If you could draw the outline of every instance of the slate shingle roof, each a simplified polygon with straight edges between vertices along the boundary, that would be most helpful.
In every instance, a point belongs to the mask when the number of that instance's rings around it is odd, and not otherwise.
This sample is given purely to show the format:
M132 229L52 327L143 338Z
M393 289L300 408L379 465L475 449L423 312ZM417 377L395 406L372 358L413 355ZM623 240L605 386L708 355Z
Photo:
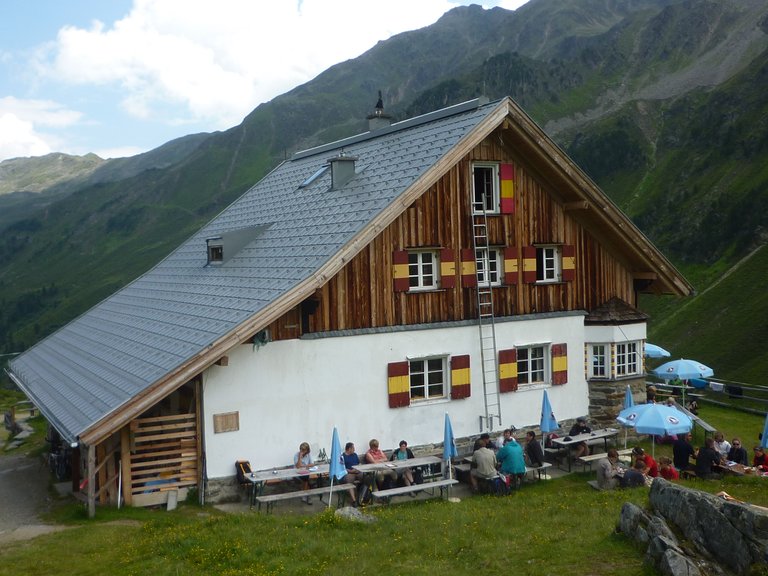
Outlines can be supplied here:
M12 377L68 442L75 442L81 434L226 335L311 276L500 105L482 105L475 101L303 153L280 165L150 271L11 361L9 371ZM207 265L207 239L235 230L260 226L252 241L222 265ZM330 191L330 170L304 189L299 186L340 151L357 157L355 178L339 189Z

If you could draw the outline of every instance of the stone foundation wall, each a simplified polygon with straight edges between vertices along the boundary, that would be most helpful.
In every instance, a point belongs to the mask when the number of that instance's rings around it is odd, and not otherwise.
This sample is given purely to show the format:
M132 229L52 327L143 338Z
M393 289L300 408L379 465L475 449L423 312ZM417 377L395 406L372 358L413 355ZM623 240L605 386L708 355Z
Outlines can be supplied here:
M610 381L592 380L588 382L589 394L589 418L593 428L617 427L616 417L623 408L626 388L629 384L636 404L646 401L646 392L645 377L638 376L637 378L625 379L618 381ZM637 438L632 429L629 429L629 435L633 440Z

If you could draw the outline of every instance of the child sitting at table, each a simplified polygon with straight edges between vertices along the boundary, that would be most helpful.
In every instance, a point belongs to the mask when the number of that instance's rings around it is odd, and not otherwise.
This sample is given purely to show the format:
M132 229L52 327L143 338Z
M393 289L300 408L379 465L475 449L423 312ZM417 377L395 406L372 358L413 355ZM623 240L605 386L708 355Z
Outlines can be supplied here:
M667 480L675 480L679 479L679 473L673 465L672 458L665 456L661 456L658 461L659 471L659 476Z

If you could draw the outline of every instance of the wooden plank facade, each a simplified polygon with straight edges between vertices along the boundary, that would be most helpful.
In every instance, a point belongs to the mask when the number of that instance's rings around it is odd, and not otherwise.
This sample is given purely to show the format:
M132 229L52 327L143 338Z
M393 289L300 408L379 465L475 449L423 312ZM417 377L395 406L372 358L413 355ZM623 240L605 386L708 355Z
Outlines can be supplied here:
M307 302L291 310L269 327L273 340L296 338L303 333L441 322L477 318L475 289L462 288L460 255L473 247L471 199L473 162L497 162L514 166L514 213L488 214L488 238L490 246L507 249L508 264L517 265L517 280L493 288L496 316L505 316L559 311L590 310L612 297L618 297L634 305L636 298L632 275L610 251L578 223L569 207L557 201L557 191L547 188L540 175L526 168L525 161L502 144L504 128L500 128L457 164L357 255ZM454 287L422 292L396 291L393 285L394 252L409 249L435 249L454 254L456 264ZM573 281L539 284L523 281L524 248L542 244L572 247L575 266Z

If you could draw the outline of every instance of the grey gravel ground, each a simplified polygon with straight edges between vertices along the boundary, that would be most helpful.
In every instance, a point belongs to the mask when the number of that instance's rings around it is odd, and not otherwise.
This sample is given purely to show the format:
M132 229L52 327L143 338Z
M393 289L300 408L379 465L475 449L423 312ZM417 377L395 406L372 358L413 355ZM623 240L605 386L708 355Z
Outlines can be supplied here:
M39 516L47 510L50 503L49 488L49 474L39 458L31 458L24 455L7 455L0 452L0 546L5 542L28 538L57 529L53 526L46 526Z

